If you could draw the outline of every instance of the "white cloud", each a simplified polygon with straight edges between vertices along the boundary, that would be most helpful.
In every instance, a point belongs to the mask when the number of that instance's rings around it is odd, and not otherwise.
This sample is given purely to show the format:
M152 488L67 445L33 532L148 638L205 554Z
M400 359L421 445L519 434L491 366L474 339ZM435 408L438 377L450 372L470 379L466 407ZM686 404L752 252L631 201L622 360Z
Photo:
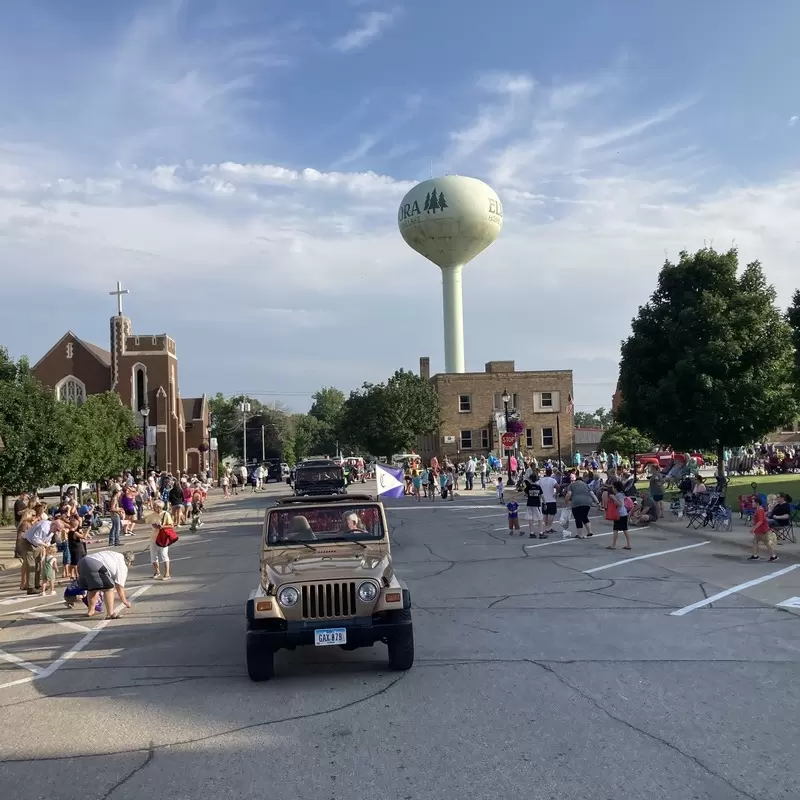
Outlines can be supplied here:
M399 17L398 9L390 11L373 11L360 15L357 26L346 33L334 42L333 47L343 53L348 53L363 48L386 31Z
M798 115L794 115L789 118L788 125L790 127L794 127L797 123L800 118Z

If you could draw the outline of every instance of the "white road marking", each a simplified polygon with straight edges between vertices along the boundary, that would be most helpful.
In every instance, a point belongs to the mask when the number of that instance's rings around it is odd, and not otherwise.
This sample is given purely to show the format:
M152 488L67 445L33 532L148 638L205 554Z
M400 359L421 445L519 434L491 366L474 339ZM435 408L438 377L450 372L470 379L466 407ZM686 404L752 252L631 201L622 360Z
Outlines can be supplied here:
M590 574L612 568L619 565L652 558L663 555L686 550L703 546L711 542L706 541L685 546L624 559L608 564L586 570L583 570L584 574Z
M507 512L498 512L497 513L478 516L467 517L471 520L476 519L481 519L492 518L498 516L502 516Z
M24 615L31 617L39 618L60 624L73 630L76 630L82 633L86 633L92 630L86 626L71 620L66 620L57 615L38 611L29 611Z
M784 608L793 608L800 609L800 597L793 597L781 602L777 604L777 607Z
M684 615L692 611L710 604L730 595L751 587L784 575L800 567L800 564L794 564L782 569L732 587L717 594L670 613L671 615L678 616Z
M2 650L0 650L0 659L4 660L15 665L31 671L36 677L43 671L38 666L26 661L15 655ZM35 678L27 678L22 681L26 682Z
M25 614L31 611L58 606L64 606L63 596L60 600L28 607L23 609L16 609L4 612L0 616L17 615Z
M45 668L24 662L11 654L0 651L0 657L34 672L31 676L0 684L0 689L7 688L52 676L61 666L84 649L111 621L104 619L95 627L89 630L76 644ZM153 584L147 584L140 587L128 597L132 601L150 588Z
M212 541L208 539L196 539L198 540L185 541L181 540L182 545L184 546L199 543L204 543L210 541Z
M571 537L569 538L562 538L551 541L538 544L524 545L524 548L528 549L564 543L571 541L578 541L577 537ZM612 535L612 532L593 534L591 538L595 538Z
M29 599L33 595L22 595L24 596L19 596L7 598L0 601L0 605L10 605L19 603L24 602Z

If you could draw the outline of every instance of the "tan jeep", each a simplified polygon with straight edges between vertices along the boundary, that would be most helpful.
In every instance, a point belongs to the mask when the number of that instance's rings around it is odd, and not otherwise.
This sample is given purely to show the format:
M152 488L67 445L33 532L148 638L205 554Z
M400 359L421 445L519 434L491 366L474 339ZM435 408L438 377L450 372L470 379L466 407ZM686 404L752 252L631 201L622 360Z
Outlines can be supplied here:
M260 583L247 601L246 657L249 677L256 682L274 677L274 653L281 648L293 650L299 645L338 646L346 650L373 646L377 641L387 644L390 670L409 670L414 662L414 645L409 590L394 574L385 512L382 503L368 494L349 494L313 497L284 497L267 510L262 534Z

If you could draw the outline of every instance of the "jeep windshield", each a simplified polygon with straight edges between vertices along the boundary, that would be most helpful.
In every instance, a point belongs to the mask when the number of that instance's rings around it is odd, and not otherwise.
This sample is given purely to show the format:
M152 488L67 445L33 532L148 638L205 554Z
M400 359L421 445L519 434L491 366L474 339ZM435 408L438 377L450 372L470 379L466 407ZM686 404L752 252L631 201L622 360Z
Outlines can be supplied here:
M310 544L324 542L359 542L381 540L385 534L382 517L378 507L359 504L336 504L336 507L290 508L271 509L269 513L267 544L272 545Z
M342 470L335 466L325 468L315 467L298 467L296 470L296 482L307 483L336 482L342 480Z

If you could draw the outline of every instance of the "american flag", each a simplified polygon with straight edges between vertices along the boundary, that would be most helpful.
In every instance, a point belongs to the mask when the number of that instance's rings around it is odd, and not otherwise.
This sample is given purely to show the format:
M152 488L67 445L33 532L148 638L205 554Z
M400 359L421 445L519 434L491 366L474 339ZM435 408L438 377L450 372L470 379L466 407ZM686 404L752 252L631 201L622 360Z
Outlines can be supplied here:
M566 411L571 415L574 411L574 400L570 392L567 398Z

